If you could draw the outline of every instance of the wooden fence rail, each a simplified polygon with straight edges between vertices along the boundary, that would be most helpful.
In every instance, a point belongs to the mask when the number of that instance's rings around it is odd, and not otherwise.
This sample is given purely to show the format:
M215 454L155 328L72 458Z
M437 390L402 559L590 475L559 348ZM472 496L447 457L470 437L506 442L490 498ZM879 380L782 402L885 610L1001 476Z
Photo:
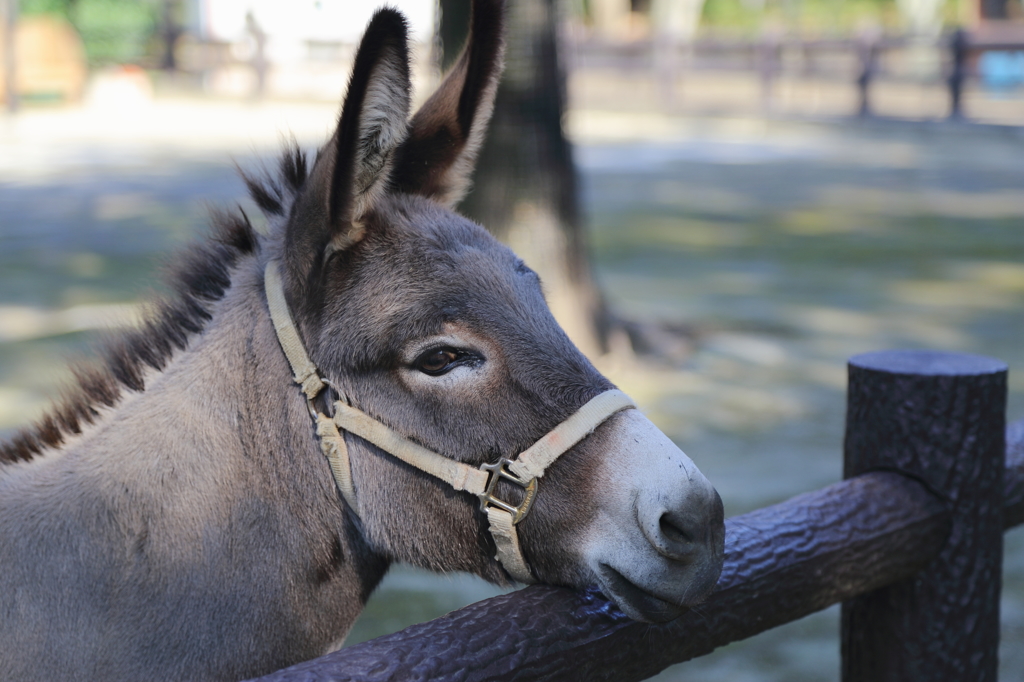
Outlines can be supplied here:
M691 71L754 71L760 84L762 107L770 111L779 79L787 72L784 55L799 56L800 68L789 72L804 76L824 77L839 82L846 80L858 90L857 113L862 116L873 115L872 86L882 79L916 81L920 78L898 78L883 67L883 57L889 52L930 46L908 36L863 36L855 38L807 39L769 35L757 40L733 40L706 38L668 46L642 42L625 44L589 39L574 44L571 52L579 65L660 71L658 77L665 101L675 101L676 75ZM945 82L949 95L949 118L957 120L965 119L962 102L965 85L975 75L974 58L988 51L1024 51L1024 41L1000 40L959 29L931 44L945 62ZM832 67L820 65L831 60Z
M846 481L727 520L725 566L716 590L705 604L664 625L632 622L598 593L537 586L479 602L445 616L260 678L261 682L332 680L643 680L674 663L685 661L843 601L843 680L928 679L994 680L998 605L1002 531L1024 522L1024 420L1004 429L1006 367L1000 362L976 356L916 352L867 354L852 359L846 439ZM900 643L872 636L875 631L904 638ZM915 632L919 617L940 619ZM887 663L883 671L869 664L876 655ZM986 523L996 530L995 541L984 533Z

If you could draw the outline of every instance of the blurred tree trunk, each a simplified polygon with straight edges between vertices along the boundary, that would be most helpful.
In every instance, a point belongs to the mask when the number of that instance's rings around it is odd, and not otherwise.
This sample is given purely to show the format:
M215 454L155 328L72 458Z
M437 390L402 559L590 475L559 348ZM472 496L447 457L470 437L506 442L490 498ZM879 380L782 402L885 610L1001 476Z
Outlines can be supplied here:
M177 64L175 46L183 31L180 22L182 11L182 5L181 0L162 0L160 18L159 33L162 46L160 62L160 68L166 71L173 72L177 70Z
M558 53L556 0L512 0L507 7L506 69L498 93L490 131L479 158L472 191L459 208L515 250L540 275L551 310L576 345L592 359L607 351L608 319L604 303L592 277L578 201L578 182L570 144L561 129L566 99L564 74ZM461 48L468 30L469 0L440 0L439 38L444 66L451 63Z
M1009 19L1008 4L1007 0L980 0L979 5L980 15L982 19Z
M437 45L440 50L439 62L443 71L447 71L458 56L464 44L469 28L469 19L471 4L471 0L439 0L438 6L439 14L439 19L437 23Z

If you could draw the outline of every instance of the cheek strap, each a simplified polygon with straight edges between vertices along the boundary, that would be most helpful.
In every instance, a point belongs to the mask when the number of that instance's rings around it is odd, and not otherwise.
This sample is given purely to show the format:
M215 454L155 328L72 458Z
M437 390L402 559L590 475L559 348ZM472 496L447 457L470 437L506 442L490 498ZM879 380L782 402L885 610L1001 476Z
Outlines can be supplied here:
M353 433L406 463L447 483L457 490L469 492L477 496L488 518L490 531L497 548L497 559L515 580L527 584L535 582L521 552L515 527L526 517L537 494L538 480L555 460L587 436L602 423L619 411L635 407L633 401L621 391L609 390L596 396L513 460L503 458L494 464L483 464L478 468L445 457L413 442L363 412L340 401L335 403L334 422L339 429ZM496 497L496 485L501 478L524 489L524 500L517 507Z
M513 460L502 458L496 463L475 467L443 456L415 443L374 418L341 400L335 401L333 419L316 410L313 401L327 384L307 355L288 310L276 262L272 260L265 269L265 285L271 317L283 350L293 370L293 380L302 387L315 423L322 451L327 459L339 490L352 511L358 515L359 510L346 443L342 431L348 431L404 462L449 484L456 490L469 492L477 496L488 519L490 532L497 548L496 558L513 579L526 585L535 581L521 551L515 526L525 518L536 497L539 479L555 460L591 433L602 423L619 411L637 407L627 395L617 390L610 390L597 395ZM523 488L523 501L517 506L496 497L498 480L505 480Z

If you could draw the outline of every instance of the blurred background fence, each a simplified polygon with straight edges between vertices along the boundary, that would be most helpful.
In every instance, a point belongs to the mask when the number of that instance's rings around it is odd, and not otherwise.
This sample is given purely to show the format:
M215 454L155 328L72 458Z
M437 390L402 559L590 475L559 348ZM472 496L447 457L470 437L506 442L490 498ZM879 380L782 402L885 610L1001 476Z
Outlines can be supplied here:
M1024 56L1024 36L997 38L960 29L926 42L910 36L884 36L869 34L846 38L799 38L768 34L757 39L699 38L687 43L658 44L651 40L612 43L599 37L588 37L572 44L573 69L582 80L600 78L606 91L614 80L648 81L657 94L656 104L665 110L690 113L820 116L877 115L911 119L965 118L967 108L980 119L1014 124L1024 116L1024 107L1015 102L1007 106L1004 62L1008 64L1015 79L1017 54ZM935 63L924 73L918 67L922 54Z
M819 116L876 115L918 120L962 116L972 120L1016 125L1024 121L1024 12L1021 0L566 0L559 5L562 40L577 102L595 101L685 113ZM197 92L220 96L334 99L343 88L355 41L374 3L321 0L276 3L271 0L2 0L6 28L0 35L5 100L11 109L20 101L77 101L96 89L151 97L153 87L164 92ZM433 30L440 16L433 0L407 0L400 5L411 15L423 83L436 76L439 53Z

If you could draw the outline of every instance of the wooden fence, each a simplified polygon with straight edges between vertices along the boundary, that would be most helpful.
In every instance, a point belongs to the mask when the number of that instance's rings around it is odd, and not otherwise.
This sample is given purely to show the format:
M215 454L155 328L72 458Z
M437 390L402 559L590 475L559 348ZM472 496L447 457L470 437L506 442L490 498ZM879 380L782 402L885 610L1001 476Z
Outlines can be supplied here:
M988 51L1024 51L1024 41L998 40L972 34L963 29L958 29L939 43L938 48L945 53L948 73L946 81L949 94L949 119L964 120L964 114L962 105L964 88L968 80L975 76L977 57ZM860 72L857 79L861 115L871 115L870 86L877 76L879 56L883 51L905 47L906 40L868 40L859 42L857 46L860 64Z
M917 351L890 351L856 356L850 362L844 481L726 521L726 563L715 592L704 605L667 624L653 625L632 622L599 594L538 585L473 604L445 616L260 678L261 682L291 682L321 680L642 680L670 666L842 602L842 679L846 682L954 680L995 681L999 628L998 614L1003 530L1024 523L1024 420L1005 428L1006 365L981 356Z
M872 116L872 86L883 80L920 84L921 77L896 73L883 65L888 54L925 47L934 49L941 60L949 102L948 114L951 119L964 120L963 93L967 82L978 77L977 58L986 51L1024 51L1024 40L997 39L960 29L938 39L938 43L922 43L917 37L868 35L857 38L807 39L767 35L759 40L731 40L704 38L692 42L661 45L647 41L628 43L612 43L593 38L573 43L571 53L577 66L606 67L654 72L662 90L664 101L673 101L678 78L689 72L756 72L760 87L761 108L771 111L778 83L783 76L824 79L834 82L848 82L858 92L856 115Z

